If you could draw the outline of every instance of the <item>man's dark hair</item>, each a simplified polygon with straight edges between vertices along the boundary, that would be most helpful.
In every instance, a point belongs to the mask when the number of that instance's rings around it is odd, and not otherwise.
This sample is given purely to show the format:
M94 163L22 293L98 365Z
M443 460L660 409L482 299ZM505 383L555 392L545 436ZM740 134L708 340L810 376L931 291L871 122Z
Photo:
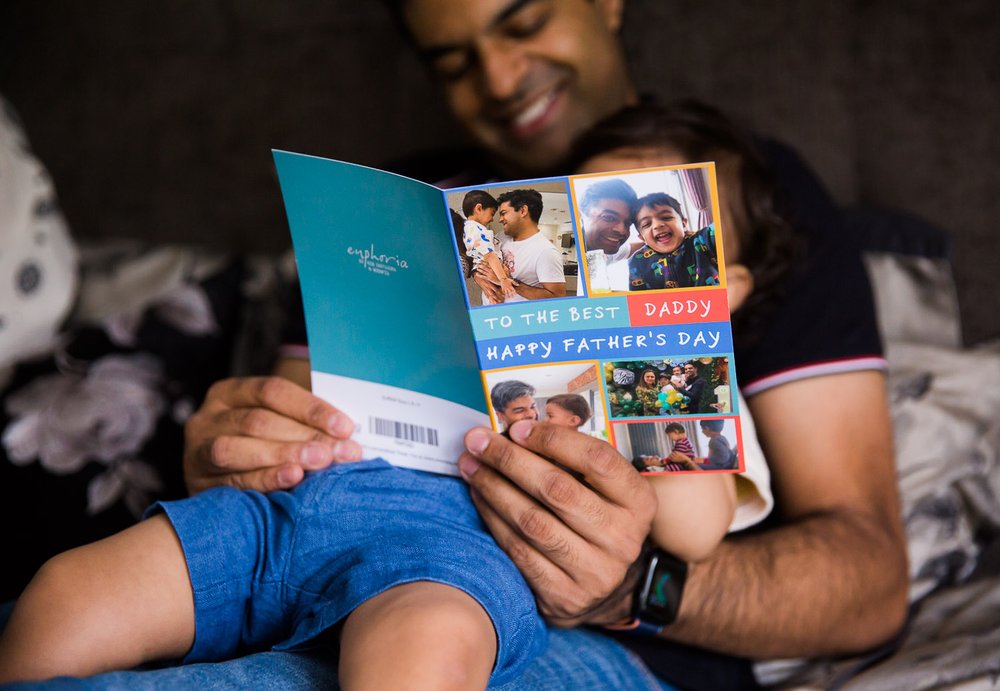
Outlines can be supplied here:
M690 365L694 368L697 375L701 377L701 366L699 362L695 360L691 360L684 363L686 367L686 365Z
M581 425L587 422L592 416L592 411L590 406L585 397L578 394L565 393L555 395L547 399L546 403L552 403L569 411L570 413L579 417Z
M637 199L637 194L629 184L618 178L611 178L594 183L586 189L580 203L581 212L588 214L592 206L603 199L613 199L623 201L631 214L633 206Z
M683 425L677 422L670 422L665 425L665 432L669 433L673 432L678 433L685 433L686 435L686 430Z
M632 209L633 219L637 216L640 209L644 207L654 208L658 206L670 206L682 217L684 217L680 204L675 198L670 195L663 192L654 192L637 199L633 204Z
M543 203L541 194L537 191L532 189L515 189L501 194L497 199L499 204L506 202L516 211L522 207L527 206L530 217L534 223L538 224L543 208Z
M497 209L499 205L498 201L485 190L470 190L463 198L462 207L462 211L467 219L472 213L477 205L481 205L485 209Z
M496 412L502 413L513 400L525 396L534 396L536 390L531 385L517 380L508 380L496 384L492 389L490 393L491 401Z

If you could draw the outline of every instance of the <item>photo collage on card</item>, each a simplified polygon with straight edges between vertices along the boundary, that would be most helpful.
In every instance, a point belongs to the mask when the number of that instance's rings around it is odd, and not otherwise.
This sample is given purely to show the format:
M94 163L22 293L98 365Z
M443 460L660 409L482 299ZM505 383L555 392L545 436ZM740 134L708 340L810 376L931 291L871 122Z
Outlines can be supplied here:
M710 163L683 166L487 185L445 191L492 422L501 433L520 419L535 419L570 427L610 442L643 473L741 471L740 426L714 168Z

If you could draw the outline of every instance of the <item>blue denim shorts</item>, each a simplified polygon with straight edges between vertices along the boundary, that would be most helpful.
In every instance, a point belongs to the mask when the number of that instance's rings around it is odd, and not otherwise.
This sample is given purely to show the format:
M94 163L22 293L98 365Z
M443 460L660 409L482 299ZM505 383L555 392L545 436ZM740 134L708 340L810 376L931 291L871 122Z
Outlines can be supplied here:
M293 491L265 494L220 487L188 499L156 504L146 514L165 512L182 544L194 593L196 624L195 641L184 662L224 660L250 649L299 650L370 598L394 586L415 581L432 581L456 587L473 597L491 617L497 636L497 658L491 684L517 678L528 663L545 649L546 633L532 594L518 570L486 531L461 480L392 466L380 459L336 466L310 475Z

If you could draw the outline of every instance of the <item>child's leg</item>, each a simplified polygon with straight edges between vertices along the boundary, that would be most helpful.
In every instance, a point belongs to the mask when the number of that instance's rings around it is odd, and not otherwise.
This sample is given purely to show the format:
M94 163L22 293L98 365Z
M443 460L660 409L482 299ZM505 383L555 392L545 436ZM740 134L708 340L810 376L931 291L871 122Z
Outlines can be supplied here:
M479 603L463 591L440 583L421 581L394 587L363 603L346 619L341 640L339 678L345 691L360 689L485 689L496 657L496 634L491 620Z
M106 539L54 557L42 567L20 597L0 641L0 683L16 680L42 679L58 675L86 676L107 670L129 668L146 661L182 657L190 648L194 639L195 620L192 590L180 542L168 520L161 514Z

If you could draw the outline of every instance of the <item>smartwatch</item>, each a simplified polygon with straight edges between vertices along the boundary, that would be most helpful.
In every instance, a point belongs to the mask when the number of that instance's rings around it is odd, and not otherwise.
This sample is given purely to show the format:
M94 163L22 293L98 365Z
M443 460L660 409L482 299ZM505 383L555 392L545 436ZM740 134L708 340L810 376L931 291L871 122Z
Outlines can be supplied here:
M639 579L636 585L631 616L631 621L609 627L618 630L624 630L643 635L659 635L664 628L675 620L679 609L688 569L687 564L665 551L652 547L645 550L640 560Z

